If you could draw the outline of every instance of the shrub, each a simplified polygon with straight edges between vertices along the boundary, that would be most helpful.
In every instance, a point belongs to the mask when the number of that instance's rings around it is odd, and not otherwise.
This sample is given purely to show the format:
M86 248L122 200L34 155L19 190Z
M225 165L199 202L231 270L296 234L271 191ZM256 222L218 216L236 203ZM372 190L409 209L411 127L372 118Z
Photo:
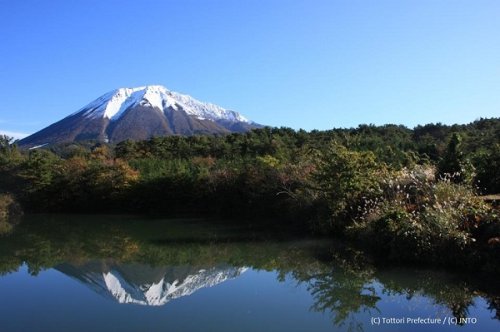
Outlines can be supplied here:
M392 173L390 177L382 180L383 194L375 200L347 231L349 235L359 240L365 245L380 254L387 255L391 260L408 261L423 261L458 265L461 258L468 257L478 257L478 250L483 248L476 242L480 239L482 231L487 225L498 224L498 219L492 209L476 196L472 188L466 185L455 183L449 179L434 180L429 168L418 166L411 170L405 169L401 171Z
M335 229L342 229L355 216L360 212L360 201L369 201L380 194L380 188L378 178L384 169L384 165L376 162L375 155L371 152L361 151L351 151L342 145L334 142L329 145L326 151L318 155L315 162L317 167L312 176L318 191L328 207L330 215L320 227L324 230Z

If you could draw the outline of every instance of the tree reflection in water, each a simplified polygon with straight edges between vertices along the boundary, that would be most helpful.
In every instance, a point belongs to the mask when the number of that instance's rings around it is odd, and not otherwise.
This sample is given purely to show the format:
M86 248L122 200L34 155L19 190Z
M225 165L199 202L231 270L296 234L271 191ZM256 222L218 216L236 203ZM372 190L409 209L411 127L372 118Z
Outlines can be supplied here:
M189 266L194 270L209 270L220 265L237 268L248 267L258 270L275 271L280 282L290 276L299 284L305 284L314 301L311 310L328 314L335 326L346 326L348 330L362 330L367 316L381 315L378 305L384 296L403 296L410 300L416 296L422 296L432 301L435 305L445 307L457 318L467 317L477 298L482 297L487 301L495 319L500 319L500 294L497 283L484 281L483 277L472 277L415 268L375 268L363 253L345 248L332 248L331 240L305 239L292 239L280 231L276 234L233 224L213 224L191 220L147 220L131 217L39 217L30 217L20 224L7 236L3 236L0 242L0 275L12 272L25 263L32 274L64 264L81 267L90 261L105 260L118 267L140 264L158 268Z
M339 269L335 269L330 273L326 273L318 276L310 283L308 288L312 295L315 302L311 309L323 313L327 312L331 315L333 323L339 327L349 321L349 330L358 329L362 327L362 323L356 320L357 314L362 311L372 313L373 310L379 312L376 305L380 299L374 287L367 282L363 275L355 274Z

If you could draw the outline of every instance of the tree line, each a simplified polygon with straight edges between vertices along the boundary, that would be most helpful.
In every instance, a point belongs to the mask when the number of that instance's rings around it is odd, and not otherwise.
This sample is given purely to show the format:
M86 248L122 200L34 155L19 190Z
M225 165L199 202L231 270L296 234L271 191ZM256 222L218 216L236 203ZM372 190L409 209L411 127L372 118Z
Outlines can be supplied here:
M361 125L356 128L306 131L287 128L261 128L246 133L215 136L178 136L156 137L143 141L126 141L113 145L93 141L62 144L24 151L7 137L0 139L0 189L5 197L14 197L27 212L134 213L148 213L177 216L189 215L248 218L266 223L282 222L286 225L318 232L350 237L396 259L415 260L425 257L435 261L454 259L449 251L482 258L478 261L488 261L498 249L494 244L500 233L498 210L483 201L479 195L500 193L500 119L481 119L466 125L429 124L411 129L395 125Z

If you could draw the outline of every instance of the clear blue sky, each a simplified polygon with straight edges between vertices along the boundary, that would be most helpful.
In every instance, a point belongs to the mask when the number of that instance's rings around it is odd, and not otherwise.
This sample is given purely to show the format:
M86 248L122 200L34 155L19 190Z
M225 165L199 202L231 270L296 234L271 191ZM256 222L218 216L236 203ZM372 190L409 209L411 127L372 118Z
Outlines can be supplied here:
M500 117L500 1L461 0L325 1L306 0L218 1L213 0L145 1L92 0L82 1L14 1L0 0L0 131L32 133L68 115L103 94L116 88L157 84L236 111L259 123L311 130L355 126L362 123L395 123L410 126L432 122L467 123L480 117Z

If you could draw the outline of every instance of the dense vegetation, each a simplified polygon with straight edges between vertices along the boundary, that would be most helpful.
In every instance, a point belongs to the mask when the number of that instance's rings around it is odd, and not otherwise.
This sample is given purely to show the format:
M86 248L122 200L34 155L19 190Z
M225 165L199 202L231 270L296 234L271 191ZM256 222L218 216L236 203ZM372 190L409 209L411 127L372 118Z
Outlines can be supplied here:
M221 136L171 136L136 142L126 141L115 146L93 142L73 143L21 152L6 136L0 141L0 189L14 196L28 212L93 212L148 213L173 215L242 216L270 223L283 222L283 227L295 227L347 237L394 260L440 263L481 267L498 264L500 225L497 209L478 195L500 193L500 119L481 119L470 124L449 126L438 124L419 126L412 130L403 126L389 125L382 126L362 125L357 128L307 132L283 128L263 128L246 133Z

